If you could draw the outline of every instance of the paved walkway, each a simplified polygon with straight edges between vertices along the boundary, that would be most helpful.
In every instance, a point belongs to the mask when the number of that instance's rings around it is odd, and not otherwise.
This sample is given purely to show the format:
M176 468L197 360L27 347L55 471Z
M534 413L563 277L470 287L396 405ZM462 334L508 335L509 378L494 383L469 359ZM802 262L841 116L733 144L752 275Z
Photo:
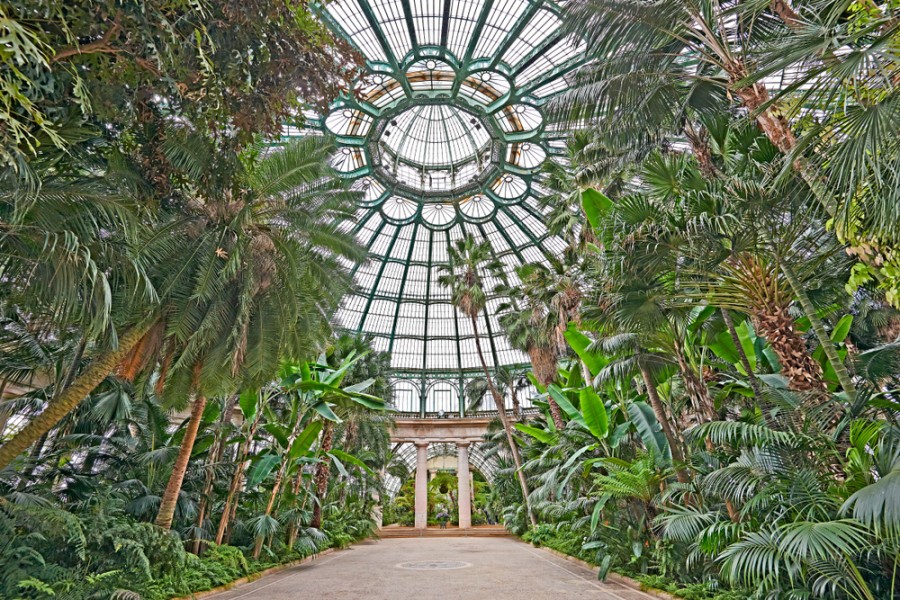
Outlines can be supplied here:
M614 583L601 583L596 580L596 571L592 571L511 538L422 538L369 541L213 596L215 600L375 600L581 600L652 600L652 596Z

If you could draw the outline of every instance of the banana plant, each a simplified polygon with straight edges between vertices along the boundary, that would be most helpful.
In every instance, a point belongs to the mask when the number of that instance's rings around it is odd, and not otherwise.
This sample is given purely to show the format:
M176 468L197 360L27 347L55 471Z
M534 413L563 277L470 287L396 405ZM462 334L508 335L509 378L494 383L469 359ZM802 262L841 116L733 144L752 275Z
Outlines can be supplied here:
M315 478L316 502L313 509L311 527L320 528L322 515L321 509L326 495L330 470L332 463L343 475L345 468L340 457L332 449L334 441L334 426L353 411L360 410L387 411L384 400L364 392L375 382L372 378L350 385L342 384L355 363L365 355L352 352L336 367L332 367L323 353L317 361L283 365L281 375L283 388L287 391L302 394L310 407L324 420L318 450L322 460L317 467Z
M612 410L612 419L607 419L616 425L609 437L609 446L614 449L632 428L637 432L645 447L663 467L672 461L671 449L653 410L646 400L644 394L638 394L629 386L625 386L616 378L598 378L599 374L610 365L612 360L594 347L593 340L571 324L564 335L570 347L578 357L593 379L591 389L598 387L605 397L618 399L617 410Z

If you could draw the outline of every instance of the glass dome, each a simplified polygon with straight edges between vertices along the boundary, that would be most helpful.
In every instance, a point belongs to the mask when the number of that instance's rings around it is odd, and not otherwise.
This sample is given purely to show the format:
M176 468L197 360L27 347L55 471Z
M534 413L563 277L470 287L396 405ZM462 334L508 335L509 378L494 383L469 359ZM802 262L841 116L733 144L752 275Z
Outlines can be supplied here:
M335 100L318 124L337 139L338 149L331 163L362 193L355 222L346 224L369 251L369 260L354 269L355 291L345 298L336 318L340 327L374 335L376 348L392 352L392 366L399 374L459 376L480 370L471 323L450 304L449 292L437 284L439 266L448 262L447 245L467 235L488 240L497 259L505 266L510 283L515 284L514 266L562 254L564 242L548 233L538 197L548 192L541 186L541 171L546 160L564 160L566 132L547 122L544 108L550 99L569 85L572 72L584 62L583 42L560 34L560 6L540 0L334 0L319 7L319 14L336 33L349 41L366 59L367 73L354 89ZM479 326L489 366L527 363L527 356L509 346L494 316L502 299L491 297Z

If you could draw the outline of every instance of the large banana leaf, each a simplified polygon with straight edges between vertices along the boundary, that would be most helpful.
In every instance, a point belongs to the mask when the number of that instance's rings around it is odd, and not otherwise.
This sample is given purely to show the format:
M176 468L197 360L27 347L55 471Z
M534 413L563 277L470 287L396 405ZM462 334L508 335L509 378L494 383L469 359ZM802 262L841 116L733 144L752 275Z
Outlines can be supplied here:
M657 462L671 463L671 450L651 407L645 401L632 401L627 407L629 418L634 425L646 448L654 457Z

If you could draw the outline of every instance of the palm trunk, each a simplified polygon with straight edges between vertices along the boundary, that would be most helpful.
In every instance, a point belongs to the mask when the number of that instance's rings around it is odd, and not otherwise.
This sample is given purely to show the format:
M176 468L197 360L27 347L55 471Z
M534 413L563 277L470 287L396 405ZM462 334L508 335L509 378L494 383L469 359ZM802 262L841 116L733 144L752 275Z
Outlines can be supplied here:
M516 468L518 478L526 507L532 527L537 527L537 522L530 503L530 496L525 476L522 470L522 462L515 439L512 433L512 428L507 415L503 399L496 387L491 376L485 360L478 332L476 315L470 315L476 348L487 384L493 396L500 420L504 428Z
M226 531L234 516L234 510L236 506L236 499L244 479L244 474L248 464L248 455L250 451L251 444L262 417L262 410L258 408L254 419L247 430L246 435L238 449L236 460L236 466L222 512L216 536L215 544L222 545Z
M298 530L298 525L296 520L292 520L288 527L287 536L287 545L288 549L291 549L295 543ZM292 492L295 502L300 490L302 484L303 470L301 465L298 469L292 485Z
M178 499L197 435L202 419L207 400L205 396L198 393L194 399L190 418L173 469L162 498L158 515L155 523L159 526L167 530L171 528Z
M761 391L759 387L759 383L756 377L748 357L744 349L730 313L728 309L722 308L720 310L727 329L732 340L736 347L739 357L741 363L747 373L748 381L757 399L761 398Z
M195 525L198 530L203 527L212 494L215 479L213 469L215 465L221 461L225 449L224 430L230 422L238 399L238 395L233 395L227 401L220 420L220 427L216 432L214 442L208 456L207 469L204 486L198 505L198 512ZM194 540L192 550L193 554L199 554L201 549L201 540L198 538Z
M781 262L781 270L791 287L810 323L813 330L827 358L837 377L841 387L848 398L848 401L852 404L856 397L856 389L848 370L838 354L834 344L827 332L805 289L790 266L785 262Z
M821 368L808 352L804 339L794 330L794 320L788 311L792 298L783 279L779 278L778 266L753 255L743 253L729 258L728 265L734 275L747 290L747 309L758 335L764 337L777 356L781 367L781 373L787 378L790 388L801 393L825 391Z
M29 452L28 459L19 476L19 480L15 490L21 492L25 491L28 485L31 480L49 436L49 432L45 432L34 444Z
M684 349L680 340L675 340L674 351L679 368L680 374L684 382L685 389L700 422L713 421L718 418L713 401L710 396L708 388L688 362L684 353Z
M276 476L267 504L264 515L267 516L271 515L283 481L287 466L289 462L287 455L282 458L282 463ZM253 559L258 559L260 555L264 540L262 537L258 537L255 542L253 554Z
M782 368L782 373L787 379L790 388L801 393L824 391L821 367L810 355L804 341L794 329L794 322L786 307L772 307L761 310L756 310L750 315L757 332L765 338L777 356Z
M71 411L102 382L125 357L149 329L149 325L129 329L120 337L118 347L102 354L92 361L91 365L55 398L51 400L43 411L0 448L0 469L7 466L39 438L46 433Z
M313 514L310 526L317 529L321 528L322 520L322 507L326 499L330 469L330 461L326 456L324 459L317 467L315 478L315 483L316 495L318 500L313 508ZM322 443L320 449L323 455L329 452L332 448L334 436L334 422L330 421L326 421L323 430Z
M11 416L10 409L4 406L4 395L9 382L9 377L4 377L0 382L0 440L2 440L9 420Z
M657 389L650 373L646 366L641 364L640 369L645 386L647 390L647 394L657 419L669 444L673 461L677 465L676 470L676 476L679 482L686 483L690 480L681 465L686 461L679 441L675 434L665 407L660 398Z
M522 420L522 413L520 403L518 399L515 382L512 382L510 386L511 399L513 407L514 417L518 423Z
M546 387L552 383L556 377L556 359L554 354L550 348L533 345L527 349L532 363L532 369L536 377L541 384ZM565 427L560 406L551 398L547 397L551 418L558 431Z

